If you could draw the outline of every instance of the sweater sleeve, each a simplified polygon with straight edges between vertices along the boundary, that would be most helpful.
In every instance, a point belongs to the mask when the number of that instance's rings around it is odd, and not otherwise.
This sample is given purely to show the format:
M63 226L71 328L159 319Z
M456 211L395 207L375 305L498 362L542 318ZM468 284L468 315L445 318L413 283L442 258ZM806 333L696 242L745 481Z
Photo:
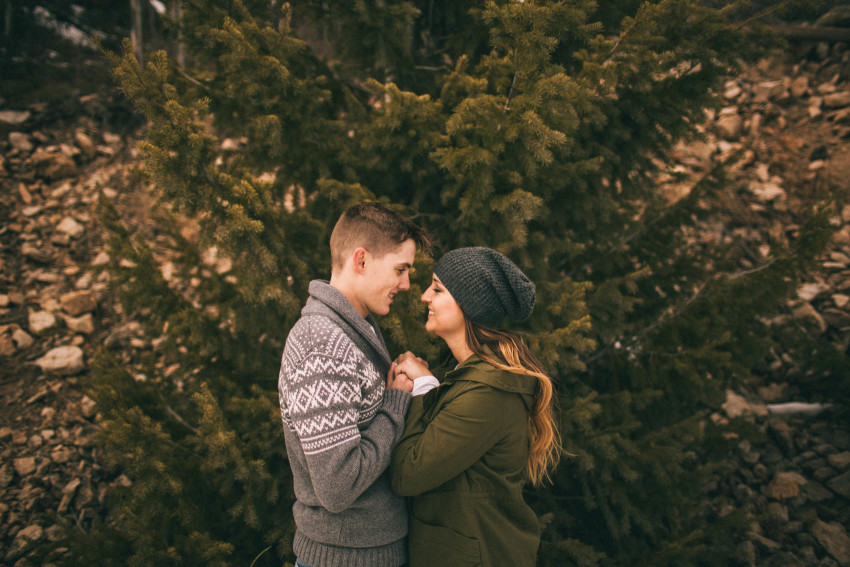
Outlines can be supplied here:
M506 396L484 385L476 384L446 404L428 424L424 420L424 396L415 397L409 411L404 434L393 454L391 469L392 488L398 494L404 496L415 496L440 486L469 468L502 438Z
M383 383L364 400L361 381L372 382L383 379L365 359L354 356L341 357L320 350L311 352L302 358L281 389L281 394L288 409L291 427L299 438L315 493L324 508L337 514L349 507L388 468L393 447L400 437L403 429L404 419L411 397L409 393L396 389L384 391ZM374 413L368 425L361 429L358 424L365 407L366 414Z

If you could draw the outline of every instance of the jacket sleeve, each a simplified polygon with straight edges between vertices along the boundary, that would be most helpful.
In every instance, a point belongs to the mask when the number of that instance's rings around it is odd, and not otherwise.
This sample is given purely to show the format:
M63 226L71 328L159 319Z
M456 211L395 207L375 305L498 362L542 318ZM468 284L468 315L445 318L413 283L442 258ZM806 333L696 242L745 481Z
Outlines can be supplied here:
M324 508L337 514L349 507L388 468L393 447L400 437L404 426L404 417L411 399L410 393L396 389L383 391L383 397L376 400L377 410L368 427L361 430L357 426L363 401L359 375L351 369L350 361L342 361L314 351L299 362L299 379L289 381L281 391L290 412L292 428L299 438L315 493Z
M391 469L392 488L398 494L404 496L416 496L439 486L468 469L504 436L504 414L510 394L495 391L486 385L474 384L445 405L429 423L424 422L424 395L413 399L408 415L405 432L393 453Z

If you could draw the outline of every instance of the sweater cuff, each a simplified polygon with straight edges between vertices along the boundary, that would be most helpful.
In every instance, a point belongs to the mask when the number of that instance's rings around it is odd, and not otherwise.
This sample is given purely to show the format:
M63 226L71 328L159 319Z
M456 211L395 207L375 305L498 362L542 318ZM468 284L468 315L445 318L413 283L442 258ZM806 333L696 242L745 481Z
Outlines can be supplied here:
M401 389L389 388L385 390L383 403L383 407L390 413L401 417L402 421L406 413L412 398L410 393Z

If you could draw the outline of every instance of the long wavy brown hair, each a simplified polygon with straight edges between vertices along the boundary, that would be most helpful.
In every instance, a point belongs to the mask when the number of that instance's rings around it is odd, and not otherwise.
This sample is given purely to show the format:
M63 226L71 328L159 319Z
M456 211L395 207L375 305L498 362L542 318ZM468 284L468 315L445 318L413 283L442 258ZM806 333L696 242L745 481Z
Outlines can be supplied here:
M562 450L560 436L555 419L554 406L555 399L553 383L536 357L517 334L507 331L494 329L482 326L465 317L466 326L465 331L467 344L472 351L485 361L497 368L511 372L536 377L539 385L535 396L535 400L528 417L528 428L530 443L527 461L527 473L529 481L535 486L550 479L550 474L559 461Z

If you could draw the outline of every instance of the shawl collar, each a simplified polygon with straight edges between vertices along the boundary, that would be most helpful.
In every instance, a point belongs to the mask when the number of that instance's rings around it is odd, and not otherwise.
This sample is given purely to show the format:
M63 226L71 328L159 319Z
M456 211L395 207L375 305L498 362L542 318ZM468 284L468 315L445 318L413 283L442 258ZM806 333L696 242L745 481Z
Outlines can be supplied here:
M386 364L385 373L389 368L391 361L382 333L371 313L367 318L363 318L345 296L337 289L324 280L312 280L309 285L309 297L302 311L302 316L313 315L322 315L337 321L341 329L365 352L370 349Z

